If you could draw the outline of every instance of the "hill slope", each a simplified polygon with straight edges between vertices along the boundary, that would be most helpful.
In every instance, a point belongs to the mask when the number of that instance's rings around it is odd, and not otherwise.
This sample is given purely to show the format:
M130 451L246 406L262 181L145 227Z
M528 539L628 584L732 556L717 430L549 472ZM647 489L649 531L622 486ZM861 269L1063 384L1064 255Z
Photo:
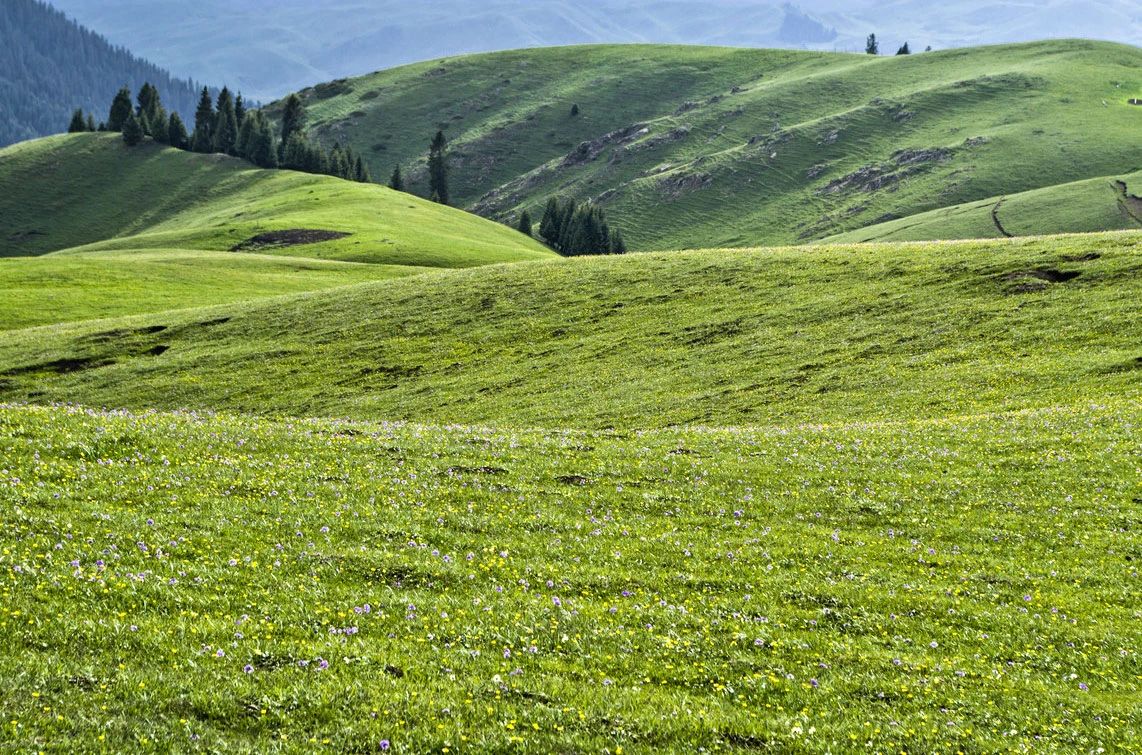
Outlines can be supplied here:
M5 0L0 5L0 117L0 147L23 140L66 131L73 110L80 107L93 114L97 121L106 119L112 98L119 87L127 85L135 92L146 81L158 87L168 110L178 111L186 118L194 113L199 87L191 82L174 78L171 74L119 47L114 47L101 36L80 26L41 0Z
M1142 332L1136 306L1142 295L1142 232L1018 241L639 255L439 272L274 301L0 335L0 400L64 401L117 407L222 408L244 412L553 427L627 427L844 422L983 413L1138 395Z
M318 4L307 0L200 0L192 5L150 0L54 0L55 5L120 42L179 72L193 70L213 80L241 87L247 94L266 100L317 82L446 55L537 46L609 42L646 42L862 50L866 34L876 31L887 54L908 40L917 51L930 44L938 49L1065 36L1076 36L1136 43L1142 36L1142 13L1134 0L951 0L935 4L924 0L802 0L792 3L775 0L534 0L524 5L512 0L437 0L415 4L398 0L326 0Z
M283 256L178 250L115 252L0 259L0 330L12 329L206 306L336 287L392 277L415 274L428 268L350 263Z
M240 160L219 155L197 155L149 143L128 149L116 135L78 133L25 143L0 151L0 217L4 217L4 230L0 237L0 257L39 255L69 249L69 253L139 250L253 251L338 260L410 266L458 267L547 257L553 254L536 242L504 226L381 187L289 171L261 171ZM314 231L345 235L335 238L314 235Z
M1142 95L1142 49L1105 43L1060 41L890 57L715 48L604 46L523 51L447 59L330 83L303 92L310 106L312 131L324 141L348 143L368 158L373 175L387 175L394 163L402 163L414 189L424 190L423 160L430 135L445 127L453 146L453 193L459 202L493 218L512 218L523 209L539 212L548 196L563 194L593 198L605 207L636 249L796 243L946 206L1142 168L1142 108L1127 105L1128 98Z
M1098 178L950 207L868 227L830 238L829 242L859 242L914 241L946 239L997 238L1055 233L1079 233L1106 230L1129 230L1142 228L1142 171L1123 176Z

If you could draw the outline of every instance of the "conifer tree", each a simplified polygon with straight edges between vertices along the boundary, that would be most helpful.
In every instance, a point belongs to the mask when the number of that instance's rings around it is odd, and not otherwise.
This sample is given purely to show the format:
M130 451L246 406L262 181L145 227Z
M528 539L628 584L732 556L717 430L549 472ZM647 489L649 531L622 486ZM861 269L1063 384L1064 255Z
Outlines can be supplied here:
M129 147L133 147L141 143L145 135L143 127L135 113L130 112L123 126L123 140Z
M524 210L521 215L516 229L521 233L530 237L533 233L532 222L531 216L527 210Z
M548 200L540 225L540 236L547 244L553 248L557 246L561 233L561 214L558 200L553 197Z
M68 129L68 133L81 133L88 130L82 109L76 109L73 113Z
M160 119L160 110L162 110L161 98L157 89L149 83L145 83L140 90L137 96L137 113L141 116L146 116L147 122L156 126ZM164 125L166 124L165 112L161 120Z
M399 164L395 166L388 183L389 188L398 191L402 192L405 190L405 186L400 166Z
M221 91L217 100L215 123L213 134L213 152L234 155L238 136L238 124L236 118L233 96L225 86Z
M627 253L627 248L621 232L619 229L615 229L611 234L610 243L610 253L613 254L619 255Z
M870 55L879 55L879 44L875 33L868 35L866 43L866 53Z
M236 120L239 125L242 124L248 111L243 97L240 92L236 97L234 107Z
M201 153L208 153L212 151L214 142L213 133L215 118L213 101L208 89L204 86L195 115L195 125L191 144L193 151Z
M354 180L361 183L372 183L372 178L368 169L360 155L356 155L354 162Z
M431 143L428 160L429 182L429 188L433 201L447 205L451 202L448 186L448 171L446 150L447 144L443 131L438 131Z
M908 42L906 41L903 46L899 48L896 54L897 56L904 55L910 55L911 53L910 47Z
M304 105L297 93L289 95L284 105L282 116L281 148L283 157L291 139L295 134L303 135L306 123L306 114Z
M129 115L133 113L133 108L130 90L123 86L116 95L112 103L107 124L108 131L122 131Z
M172 112L169 117L167 143L176 148L184 150L189 149L189 140L187 131L185 125L180 116L177 112Z
M92 114L88 112L86 119L86 130L89 132L93 132L97 131L96 123Z
M252 112L246 114L240 123L240 126L235 149L237 156L252 161L251 153L258 125L256 114L258 113Z
M256 121L256 128L249 150L250 154L249 159L257 166L268 169L277 167L279 162L272 127L265 115L258 110Z

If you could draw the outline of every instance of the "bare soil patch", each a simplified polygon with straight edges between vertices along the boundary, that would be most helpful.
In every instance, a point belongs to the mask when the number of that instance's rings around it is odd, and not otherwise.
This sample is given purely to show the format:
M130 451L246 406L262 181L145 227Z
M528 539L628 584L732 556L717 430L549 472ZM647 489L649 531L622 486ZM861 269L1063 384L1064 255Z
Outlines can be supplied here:
M235 252L257 250L271 248L281 248L319 243L349 237L349 233L336 231L309 229L288 229L290 230L274 231L257 235L232 247L230 251Z

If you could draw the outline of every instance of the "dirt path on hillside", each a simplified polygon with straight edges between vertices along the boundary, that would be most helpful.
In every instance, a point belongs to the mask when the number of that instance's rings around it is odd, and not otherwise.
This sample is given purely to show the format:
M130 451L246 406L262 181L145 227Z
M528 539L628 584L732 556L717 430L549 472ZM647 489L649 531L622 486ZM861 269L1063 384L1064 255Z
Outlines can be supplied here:
M998 231L1004 236L1008 238L1014 238L1015 236L1007 231L1002 224L999 218L999 211L1005 199L1000 199L991 211L993 222Z
M1123 181L1119 180L1114 183L1119 193L1119 200L1126 213L1142 226L1142 198L1131 195L1128 190L1127 184Z

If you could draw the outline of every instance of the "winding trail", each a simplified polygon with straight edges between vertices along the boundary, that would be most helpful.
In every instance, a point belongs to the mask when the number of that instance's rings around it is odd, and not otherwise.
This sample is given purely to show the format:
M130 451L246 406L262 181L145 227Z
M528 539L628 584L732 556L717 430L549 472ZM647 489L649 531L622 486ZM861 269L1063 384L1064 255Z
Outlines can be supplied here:
M1007 231L1002 224L999 218L999 211L1006 198L1001 198L992 209L991 214L995 226L1002 235L1008 238L1014 238L1015 236Z

